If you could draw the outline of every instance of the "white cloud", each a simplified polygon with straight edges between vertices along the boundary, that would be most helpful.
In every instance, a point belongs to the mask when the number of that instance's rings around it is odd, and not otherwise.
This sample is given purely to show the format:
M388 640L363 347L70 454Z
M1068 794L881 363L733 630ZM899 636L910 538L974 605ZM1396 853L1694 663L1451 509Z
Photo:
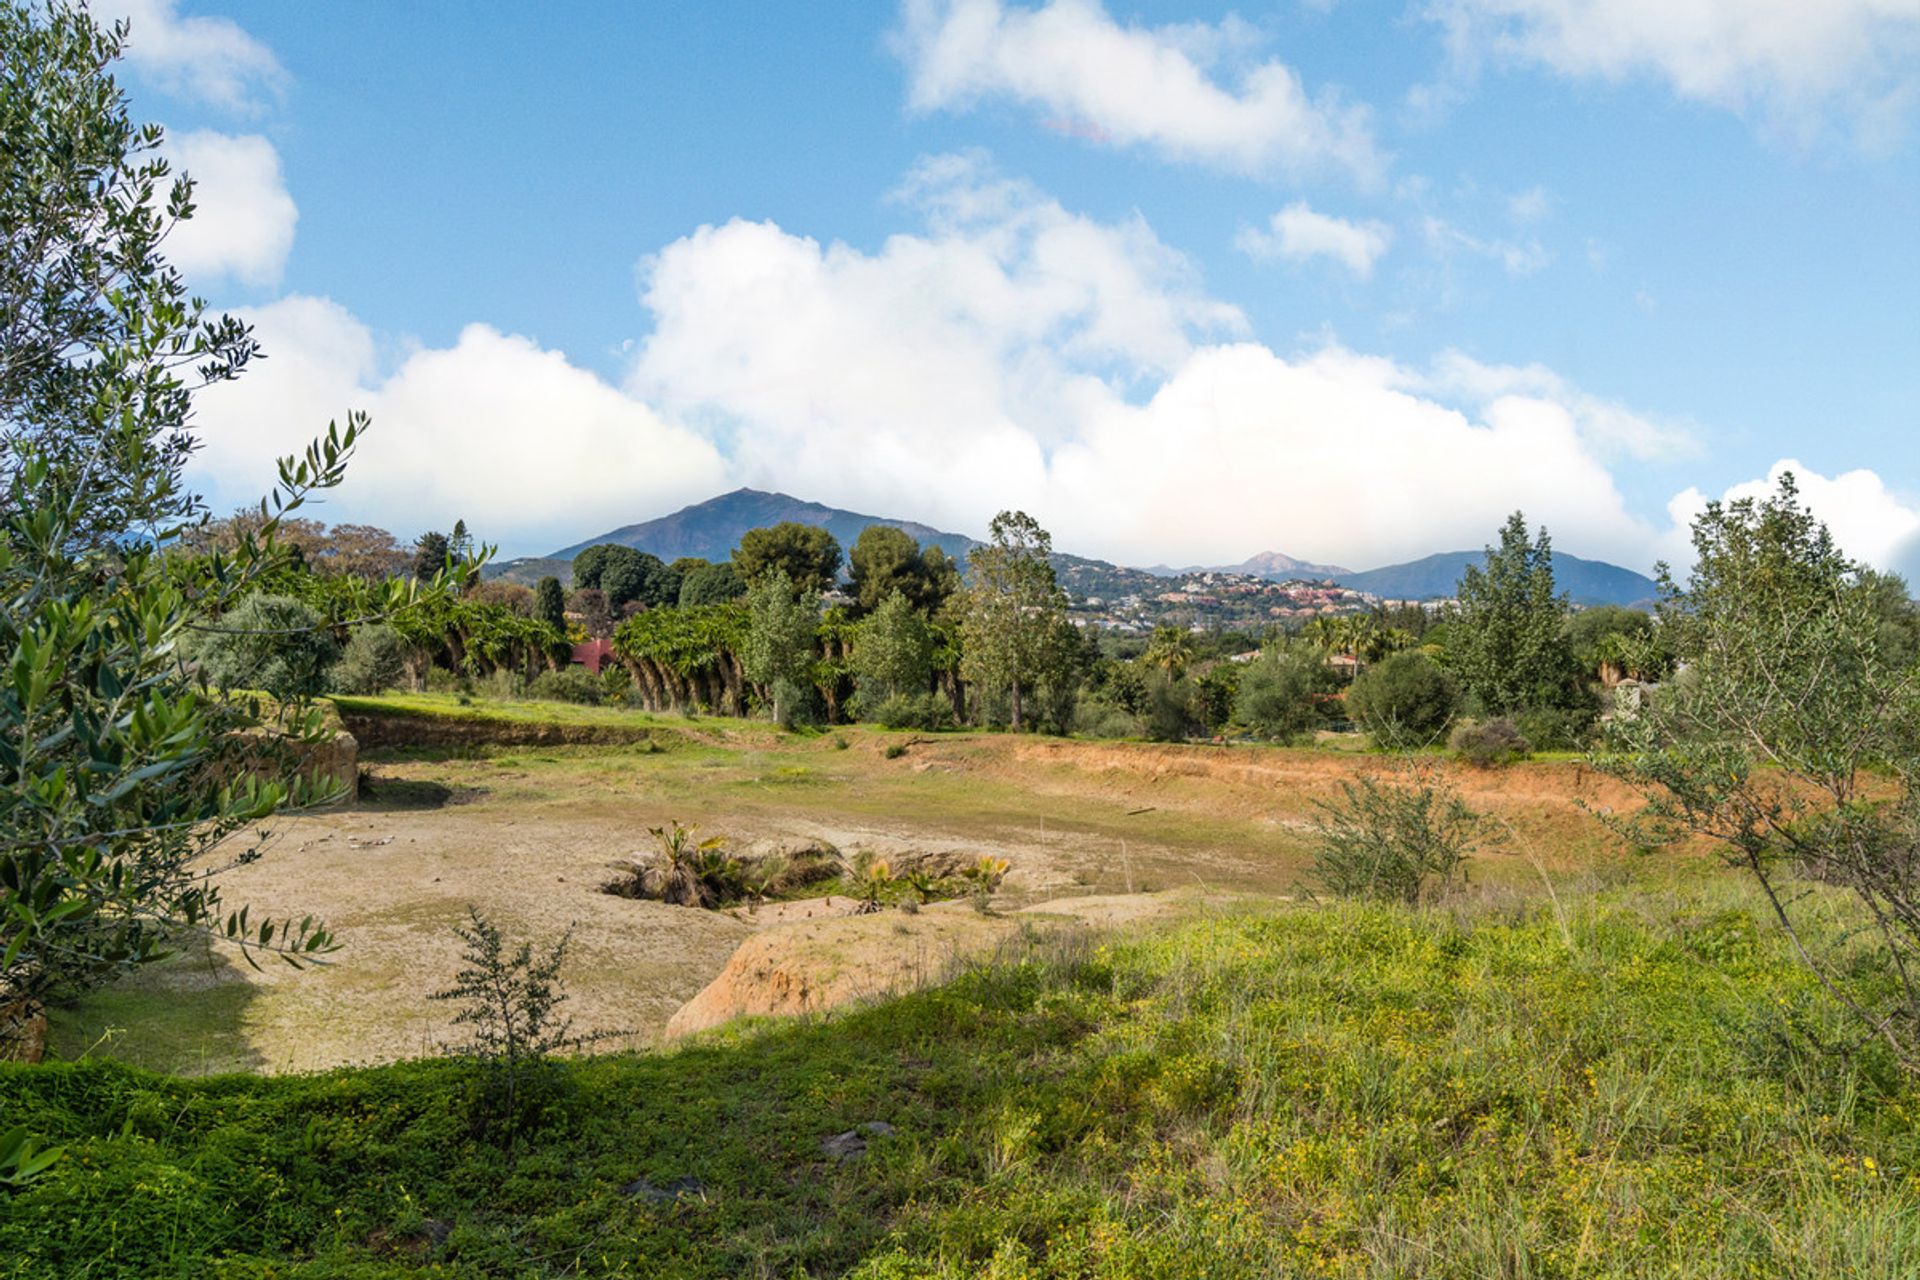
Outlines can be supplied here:
M397 365L383 370L382 351L365 325L329 299L292 297L240 313L252 322L268 356L234 383L214 386L201 396L198 429L205 446L194 464L217 509L255 499L272 484L274 459L299 449L331 420L364 408L374 420L344 483L315 514L321 518L368 520L406 537L465 518L478 535L522 551L541 551L711 495L724 481L724 467L714 446L530 339L471 324L448 349L417 347L397 354Z
M266 98L276 98L283 92L289 78L273 53L236 23L224 17L184 16L177 13L175 0L109 0L95 9L103 20L125 17L131 24L125 56L135 70L169 92L186 95L225 109L250 113L261 109Z
M736 222L701 230L663 249L647 266L645 298L656 328L640 348L628 389L726 444L735 481L773 486L856 509L915 517L977 535L997 508L1019 506L1041 518L1064 548L1138 562L1235 560L1261 548L1365 565L1482 543L1515 506L1550 521L1562 547L1647 561L1655 531L1629 515L1569 388L1506 377L1500 394L1468 413L1420 389L1434 376L1334 348L1290 358L1254 343L1211 340L1238 327L1237 314L1205 299L1177 258L1136 221L1114 226L1079 219L1017 184L996 183L965 164L938 163L943 184L915 196L931 222L925 233L894 235L873 253L795 236L772 224Z
M1538 222L1546 218L1552 211L1552 199L1543 188L1537 186L1515 194L1507 200L1508 215L1514 222L1524 225Z
M1214 64L1249 44L1250 30L1238 22L1151 28L1117 23L1096 0L1052 0L1037 9L1003 5L997 0L906 0L894 47L909 68L909 103L917 111L965 110L984 100L1006 99L1045 113L1048 126L1120 146L1145 146L1169 157L1255 176L1337 169L1371 181L1384 169L1365 111L1326 94L1310 98L1294 70L1273 59L1247 68L1235 87L1222 83Z
M298 210L284 183L278 153L266 139L257 135L231 136L208 130L169 135L165 147L177 171L195 180L195 216L174 228L166 242L166 256L195 287L210 276L227 276L246 284L261 286L277 283L293 243Z
M1430 369L1409 383L1408 387L1486 407L1511 397L1554 403L1571 415L1583 440L1605 457L1625 455L1638 460L1667 460L1696 456L1702 451L1698 436L1690 424L1657 419L1580 389L1556 372L1538 363L1524 366L1485 364L1454 349L1437 356Z
M1320 255L1332 258L1363 279L1371 276L1376 261L1387 252L1392 240L1391 229L1377 221L1357 222L1315 212L1304 202L1293 202L1271 217L1268 230L1245 228L1235 238L1236 247L1256 259L1281 258L1298 263Z
M1775 493L1783 473L1793 473L1803 504L1830 529L1838 546L1848 556L1878 568L1911 574L1920 569L1920 506L1890 490L1877 472L1861 468L1828 478L1791 458L1774 463L1765 477L1732 485L1720 497L1725 503L1745 498L1761 500ZM1667 507L1672 526L1663 543L1663 555L1684 577L1684 568L1694 561L1689 535L1693 521L1706 508L1708 497L1695 487L1676 494Z
M1617 81L1647 73L1665 80L1679 96L1761 116L1803 135L1832 109L1848 114L1866 134L1883 136L1896 127L1913 102L1920 59L1920 0L1428 0L1427 13L1445 27L1456 60L1469 67L1486 58L1533 63L1569 76Z
M1437 217L1427 216L1422 224L1425 237L1430 247L1444 258L1463 253L1488 258L1499 263L1508 274L1517 277L1535 273L1551 263L1552 255L1538 240L1516 241L1478 238Z

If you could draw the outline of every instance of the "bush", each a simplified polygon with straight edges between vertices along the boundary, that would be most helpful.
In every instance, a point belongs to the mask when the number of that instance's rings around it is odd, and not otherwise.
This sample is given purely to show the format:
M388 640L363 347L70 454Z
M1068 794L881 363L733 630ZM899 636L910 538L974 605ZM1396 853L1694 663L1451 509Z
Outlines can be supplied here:
M400 684L406 675L403 642L391 626L377 623L355 627L330 675L334 690L348 694L373 695Z
M1426 745L1438 741L1451 721L1458 701L1458 690L1450 676L1425 654L1411 651L1394 653L1357 676L1345 700L1350 717L1380 746L1402 748Z
M1341 800L1316 803L1322 814L1315 822L1317 838L1314 867L1316 876L1334 894L1415 903L1434 885L1449 885L1484 838L1485 820L1446 785L1422 777L1384 784L1370 777L1343 783Z
M1183 741L1202 727L1195 712L1196 692L1193 682L1185 678L1173 679L1159 673L1149 677L1147 685L1147 704L1143 719L1146 736L1153 741L1172 742Z
M1072 724L1073 733L1091 738L1120 739L1137 737L1143 735L1143 727L1139 719L1123 707L1105 698L1083 694L1076 703Z
M889 729L902 730L908 729L934 731L948 727L951 719L950 708L946 700L931 694L908 695L896 694L882 700L869 711L863 712L862 718Z
M1337 685L1337 679L1317 652L1299 644L1272 649L1248 666L1239 681L1236 718L1262 738L1280 742L1292 742L1318 729L1326 720L1325 708Z
M1582 750L1591 745L1596 717L1596 709L1584 706L1575 708L1541 708L1522 711L1516 718L1518 730L1536 750Z
M598 705L606 698L606 687L601 677L595 675L584 666L572 665L556 671L542 672L527 686L526 693L531 698L585 705Z
M1498 718L1492 720L1462 724L1456 727L1449 739L1449 747L1469 763L1480 768L1490 768L1525 759L1531 754L1532 746L1510 719Z
M224 690L258 690L282 702L309 698L328 691L330 672L339 656L339 648L318 612L296 599L260 593L249 597L201 631L191 650L208 682Z

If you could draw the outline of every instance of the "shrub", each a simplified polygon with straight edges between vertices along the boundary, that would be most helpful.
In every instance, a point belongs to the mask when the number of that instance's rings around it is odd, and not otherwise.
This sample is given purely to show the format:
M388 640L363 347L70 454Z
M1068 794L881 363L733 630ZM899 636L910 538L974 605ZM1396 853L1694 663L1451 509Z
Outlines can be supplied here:
M1120 739L1142 736L1143 728L1140 720L1123 707L1103 697L1082 694L1076 703L1072 724L1073 731L1077 734L1093 738Z
M1408 651L1393 654L1364 671L1354 682L1345 700L1350 716L1379 746L1404 748L1429 744L1440 739L1452 718L1458 701L1458 691L1450 676L1422 652Z
M885 759L892 760L901 758L906 754L907 748L905 744L895 743L885 747L883 753Z
M1597 710L1590 706L1563 708L1539 708L1524 710L1516 717L1517 728L1535 750L1582 750L1591 745Z
M192 646L192 655L211 684L226 690L258 690L280 701L306 699L327 691L329 674L339 655L339 648L319 613L295 598L256 593L201 630Z
M1146 736L1154 741L1171 742L1183 741L1202 727L1195 711L1195 689L1193 682L1184 677L1173 678L1157 673L1149 677L1147 684L1147 704L1143 719Z
M1486 721L1460 724L1453 732L1447 745L1474 767L1491 768L1526 759L1533 747L1510 719L1497 718Z
M573 665L554 671L542 672L527 687L527 697L584 705L598 705L605 699L607 691L602 679L583 666Z
M948 727L951 720L950 705L943 699L930 694L909 695L897 694L881 700L862 717L889 729L935 731Z
M397 685L405 678L406 671L403 642L391 626L377 623L358 626L353 629L331 674L331 683L338 692L372 696Z
M473 1028L470 1040L455 1052L480 1066L481 1076L473 1121L477 1133L498 1124L515 1135L560 1079L551 1055L601 1037L574 1035L570 1020L556 1011L568 999L559 977L572 933L571 928L537 959L529 942L510 952L498 928L471 906L467 924L453 930L465 945L463 963L451 988L430 994L429 999L460 1003L453 1024Z
M1303 645L1291 645L1271 650L1249 665L1241 677L1237 697L1237 719L1260 736L1273 741L1291 742L1308 734L1326 722L1324 709L1338 682L1318 653Z
M1387 783L1368 777L1344 783L1340 800L1317 803L1315 874L1328 890L1343 897L1364 897L1415 903L1432 887L1449 885L1484 838L1485 820L1446 785L1425 777Z

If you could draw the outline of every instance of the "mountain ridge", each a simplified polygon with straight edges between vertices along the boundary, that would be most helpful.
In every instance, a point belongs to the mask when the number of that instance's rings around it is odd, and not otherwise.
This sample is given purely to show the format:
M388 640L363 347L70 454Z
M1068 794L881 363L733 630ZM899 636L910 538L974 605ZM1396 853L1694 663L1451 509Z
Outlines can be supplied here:
M789 521L825 527L847 550L869 525L897 526L923 544L939 545L961 563L980 540L911 520L872 516L780 493L743 487L648 521L626 525L539 557L527 557L495 566L489 576L517 579L551 572L564 578L565 563L590 546L612 543L631 546L671 561L684 555L724 561L748 529ZM1433 599L1453 596L1465 565L1479 562L1483 551L1446 551L1412 561L1361 571L1304 561L1273 551L1262 552L1235 565L1135 568L1066 553L1055 553L1055 564L1071 576L1143 574L1172 579L1206 573L1236 574L1273 581L1330 579L1346 587L1388 599ZM1635 604L1653 599L1656 588L1650 577L1613 564L1557 552L1554 558L1558 585L1578 604ZM1115 584L1096 585L1093 593L1110 594Z

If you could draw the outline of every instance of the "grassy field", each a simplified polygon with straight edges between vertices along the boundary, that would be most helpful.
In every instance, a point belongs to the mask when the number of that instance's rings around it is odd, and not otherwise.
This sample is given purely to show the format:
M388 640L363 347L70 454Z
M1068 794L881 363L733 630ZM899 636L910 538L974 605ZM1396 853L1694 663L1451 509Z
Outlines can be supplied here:
M1735 887L1711 877L1658 892L1561 886L1556 905L1489 888L1429 911L1341 906L1242 912L1147 935L1017 949L949 985L822 1020L750 1026L669 1053L603 1056L569 1065L536 1127L518 1137L475 1130L464 1070L442 1060L283 1078L172 1079L105 1062L0 1071L0 1109L69 1148L67 1160L0 1213L0 1275L84 1277L688 1276L1031 1277L1602 1277L1899 1276L1920 1273L1920 1095L1870 1050L1850 1060L1811 1054L1790 1024L1834 1031L1831 1012ZM820 1142L871 1120L896 1126L856 1161L829 1160Z

